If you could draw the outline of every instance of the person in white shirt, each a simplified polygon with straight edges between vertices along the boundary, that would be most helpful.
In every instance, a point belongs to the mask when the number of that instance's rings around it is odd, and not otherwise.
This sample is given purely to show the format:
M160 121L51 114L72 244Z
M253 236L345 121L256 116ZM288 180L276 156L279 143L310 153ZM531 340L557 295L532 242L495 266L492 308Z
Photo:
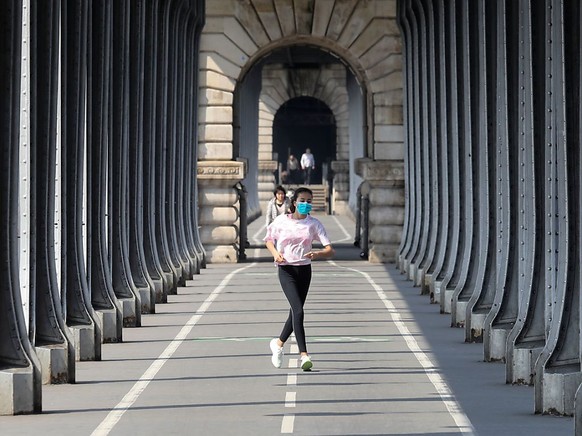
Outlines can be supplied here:
M301 157L300 162L304 177L304 184L309 185L311 181L311 176L312 172L315 168L315 162L314 157L309 148L308 147Z

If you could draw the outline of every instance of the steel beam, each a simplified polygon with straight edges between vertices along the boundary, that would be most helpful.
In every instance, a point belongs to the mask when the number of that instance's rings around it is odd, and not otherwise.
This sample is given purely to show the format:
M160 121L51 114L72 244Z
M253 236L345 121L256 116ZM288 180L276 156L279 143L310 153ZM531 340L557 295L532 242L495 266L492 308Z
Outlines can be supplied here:
M87 281L83 238L84 216L84 168L85 156L86 90L88 15L88 1L69 0L63 3L62 33L68 37L62 39L63 44L61 56L63 64L62 79L62 99L64 112L62 121L61 144L62 153L61 172L64 176L61 195L62 216L65 217L62 232L62 246L61 285L64 298L67 325L73 330L75 338L76 356L77 360L101 360L102 329L91 303L91 298Z
M60 7L56 2L31 2L31 45L30 68L31 95L30 122L31 142L30 153L32 182L30 190L31 214L30 281L32 290L31 296L34 301L32 308L34 313L29 330L41 362L43 384L75 382L75 346L73 337L65 322L58 280L55 247L55 177L57 141L57 124L59 31Z
M19 277L18 253L19 249L18 234L19 139L21 66L22 1L19 0L9 0L0 3L0 77L3 85L0 89L0 145L3 157L0 163L0 225L3 231L0 237L0 276L3 282L0 292L0 390L0 414L5 415L40 412L42 407L41 374L41 366L29 340L21 299Z

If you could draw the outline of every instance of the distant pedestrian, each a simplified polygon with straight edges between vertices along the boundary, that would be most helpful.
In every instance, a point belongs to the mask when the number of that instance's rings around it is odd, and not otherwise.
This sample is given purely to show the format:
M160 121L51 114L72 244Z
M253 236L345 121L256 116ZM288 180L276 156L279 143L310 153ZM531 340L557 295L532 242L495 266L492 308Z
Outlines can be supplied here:
M301 157L300 162L304 177L304 183L307 185L311 184L311 178L312 172L315 168L315 162L314 157L309 148L307 148Z
M287 163L288 183L296 184L298 181L299 163L296 157L292 154L290 154Z
M278 216L268 228L265 238L266 246L272 255L277 266L279 280L283 291L290 305L290 313L279 337L271 340L270 347L272 354L272 363L277 368L281 368L283 355L283 345L294 331L300 354L301 368L306 371L310 370L313 364L307 351L304 327L304 312L303 308L308 294L312 273L311 264L312 260L332 257L334 253L331 243L321 222L310 215L313 194L310 189L302 187L296 190L291 200L291 214ZM322 250L314 251L312 245L314 241L318 241L324 246Z
M277 186L274 191L274 196L269 202L267 206L266 215L266 225L268 226L274 221L277 216L284 214L289 213L290 209L290 200L287 198L285 189L281 186Z

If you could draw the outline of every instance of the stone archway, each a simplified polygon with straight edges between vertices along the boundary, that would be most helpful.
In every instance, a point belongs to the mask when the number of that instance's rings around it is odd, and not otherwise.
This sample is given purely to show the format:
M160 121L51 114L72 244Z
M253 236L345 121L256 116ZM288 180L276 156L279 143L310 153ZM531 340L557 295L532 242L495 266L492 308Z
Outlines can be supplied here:
M395 222L370 222L370 234L376 235L370 247L370 259L378 261L392 259L397 249L402 224L403 194L402 60L400 34L396 19L396 1L377 0L361 1L307 1L303 2L251 0L226 0L207 3L206 24L202 34L200 52L200 106L198 171L201 235L210 262L232 262L237 260L238 204L232 185L245 178L245 164L236 160L234 145L234 94L249 70L273 50L298 44L311 45L334 54L350 67L364 94L365 110L362 128L366 131L364 145L365 155L354 169L371 187L370 205L372 209L397 209Z
M312 97L322 101L329 107L334 116L336 124L336 142L337 150L334 162L343 161L347 162L349 158L348 94L346 84L346 67L341 64L328 65L318 70L308 69L296 69L291 71L282 65L266 65L263 69L263 84L259 101L259 171L260 189L258 193L261 204L265 204L267 200L271 198L274 180L273 173L277 163L271 160L273 149L273 124L276 114L283 104L296 97ZM340 213L346 213L347 207L348 185L340 182L347 177L347 165L342 165L346 170L345 175L342 171L336 173L337 185L334 179L334 204L331 208ZM262 155L268 159L261 159Z

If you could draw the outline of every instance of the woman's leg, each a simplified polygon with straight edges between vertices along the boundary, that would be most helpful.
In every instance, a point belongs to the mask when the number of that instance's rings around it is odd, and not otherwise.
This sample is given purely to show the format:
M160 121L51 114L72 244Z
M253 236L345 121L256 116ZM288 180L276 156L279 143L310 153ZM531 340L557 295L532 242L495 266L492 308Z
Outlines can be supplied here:
M291 306L290 313L279 338L282 342L286 341L294 330L300 353L307 353L304 326L304 314L303 307L306 300L311 279L311 265L299 266L291 266L288 265L279 267L279 278L283 291Z

